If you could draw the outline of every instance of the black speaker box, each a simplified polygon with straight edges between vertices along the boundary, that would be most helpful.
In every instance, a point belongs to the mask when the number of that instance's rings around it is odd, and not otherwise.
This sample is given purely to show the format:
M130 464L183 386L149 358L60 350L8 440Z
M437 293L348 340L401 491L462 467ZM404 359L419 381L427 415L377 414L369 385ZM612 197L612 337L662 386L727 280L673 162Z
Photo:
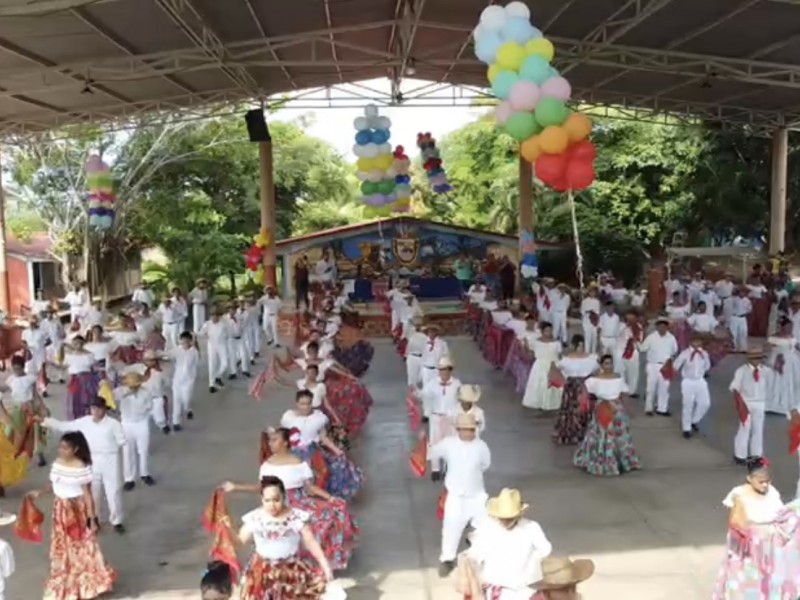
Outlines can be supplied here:
M272 140L268 128L263 111L259 109L256 109L246 112L245 119L250 142L268 142Z

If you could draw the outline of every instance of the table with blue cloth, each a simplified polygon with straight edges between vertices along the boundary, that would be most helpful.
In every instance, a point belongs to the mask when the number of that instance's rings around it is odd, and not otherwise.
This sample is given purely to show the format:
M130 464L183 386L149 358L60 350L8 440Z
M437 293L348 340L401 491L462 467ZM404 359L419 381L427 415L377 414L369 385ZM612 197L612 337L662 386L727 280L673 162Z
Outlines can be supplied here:
M411 292L420 300L429 299L460 298L463 294L463 289L459 280L454 277L440 277L438 278L412 278L408 279ZM350 299L355 302L366 302L374 300L371 280L365 279L356 279L354 289Z

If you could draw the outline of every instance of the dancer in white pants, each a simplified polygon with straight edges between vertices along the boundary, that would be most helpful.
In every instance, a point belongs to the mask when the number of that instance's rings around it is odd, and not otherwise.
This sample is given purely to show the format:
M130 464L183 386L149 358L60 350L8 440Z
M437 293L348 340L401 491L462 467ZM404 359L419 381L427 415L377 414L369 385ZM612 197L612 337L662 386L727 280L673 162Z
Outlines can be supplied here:
M243 337L244 330L244 326L238 313L238 304L234 302L230 305L229 310L224 319L228 328L228 368L229 374L228 378L232 380L236 378L241 370L242 376L250 377L249 368L250 365Z
M422 355L426 345L428 338L421 330L423 323L422 318L415 318L409 326L408 340L406 350L406 360L407 382L409 387L417 388L421 380L422 360Z
M161 363L162 355L154 351L145 351L143 359L146 368L144 372L143 387L150 395L152 399L152 418L157 427L162 430L164 434L169 434L172 426L168 420L169 411L168 402L169 379L168 375L162 368Z
M619 316L615 311L615 304L611 301L607 301L604 306L603 312L599 318L599 323L597 335L600 343L600 351L604 354L615 354L616 348L621 326L621 321Z
M421 380L423 387L430 381L435 381L438 377L438 366L441 359L449 355L449 347L446 341L439 337L439 327L433 324L429 324L422 328L427 338L422 354L421 361L422 366L421 373Z
M581 318L586 352L590 354L596 353L598 349L598 334L599 320L601 312L600 303L598 296L598 288L593 281L587 289L587 296L582 300L581 307Z
M710 408L710 396L708 384L705 378L711 367L710 357L703 348L701 337L694 335L690 342L690 346L680 353L674 363L675 370L680 371L682 378L681 386L682 398L682 425L683 437L687 439L691 438L693 432L699 431L698 425Z
M752 304L750 300L740 288L735 288L732 298L730 299L731 313L729 323L729 329L731 333L735 352L745 352L748 344L748 328L747 317L752 311Z
M453 570L460 542L466 528L470 523L474 528L486 515L486 503L488 499L484 484L484 473L491 465L491 453L486 443L477 436L477 422L472 414L460 414L455 423L457 435L448 437L432 446L430 454L433 461L445 461L447 468L444 483L447 495L444 507L439 574L444 578Z
M209 383L209 392L214 393L223 385L223 377L228 367L228 354L227 356L229 330L226 324L222 319L222 313L221 309L215 309L210 320L203 325L199 335L207 338L208 371Z
M245 302L245 307L248 314L248 332L245 334L249 344L249 349L253 359L260 356L262 326L260 325L261 310L258 303L248 298Z
M199 362L199 352L192 336L188 331L181 334L180 345L173 351L172 356L174 363L174 369L172 386L173 398L173 408L172 417L173 429L178 433L182 428L181 422L183 415L189 420L194 419L191 403Z
M154 480L149 474L150 419L152 415L154 402L151 394L143 385L143 378L137 372L127 373L123 380L123 386L115 390L115 398L119 407L122 425L127 442L123 452L124 484L123 489L130 492L135 486L135 481L137 472L143 483L149 486L156 485Z
M448 357L444 357L439 361L437 378L425 384L420 393L423 409L423 415L429 422L428 440L431 447L453 434L452 414L459 408L458 397L458 391L462 383L453 376L453 364ZM431 458L431 477L435 482L440 479L442 465L441 461Z
M72 421L61 421L48 417L41 420L41 424L47 428L64 432L80 432L87 440L91 454L93 475L92 490L97 513L99 514L101 494L104 490L109 512L109 521L117 533L124 534L122 499L121 495L122 485L119 458L120 449L125 447L127 442L121 423L107 415L108 407L102 398L97 397L92 401L91 414Z
M262 325L265 337L268 345L272 345L279 346L278 321L279 314L282 304L282 300L277 294L274 288L269 286L265 288L266 294L259 302L263 308Z
M195 288L190 292L189 296L192 306L192 322L194 334L198 334L207 320L207 310L209 298L209 291L207 288L207 281L203 278L197 280Z
M655 413L661 416L670 416L669 405L669 389L670 381L665 378L662 371L666 363L673 360L678 353L678 347L677 340L669 330L669 320L665 318L659 318L656 322L656 331L650 333L640 345L639 350L647 354L646 381L646 394L645 411L648 416L653 414L655 402Z
M740 419L737 433L734 441L734 458L737 464L745 464L746 458L754 456L763 456L763 432L764 426L766 393L770 386L772 373L771 369L763 365L763 350L759 348L752 348L747 351L746 358L747 362L736 370L730 388L736 401L743 403L749 413L742 424Z
M568 328L568 312L571 300L568 286L561 282L557 287L555 292L552 296L551 323L553 327L553 337L565 344L569 341Z
M620 327L614 355L615 372L623 378L629 390L632 397L637 397L638 393L641 365L639 346L644 341L644 332L637 313L630 310L625 316L625 323Z

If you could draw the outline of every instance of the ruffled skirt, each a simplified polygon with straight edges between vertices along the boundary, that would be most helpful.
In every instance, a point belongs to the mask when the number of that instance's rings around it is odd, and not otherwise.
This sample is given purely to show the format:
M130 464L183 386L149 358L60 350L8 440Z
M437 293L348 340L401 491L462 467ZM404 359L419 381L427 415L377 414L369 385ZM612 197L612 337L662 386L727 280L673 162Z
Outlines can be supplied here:
M312 567L306 562L294 557L279 561L271 561L254 554L246 568L242 578L240 594L241 600L316 600L321 598L326 586L322 573Z
M359 381L330 374L325 379L327 390L327 400L346 429L349 439L354 439L360 432L366 422L374 400L364 385Z
M294 448L293 452L311 466L314 472L316 485L324 489L332 495L347 501L352 499L362 490L364 483L364 475L361 469L354 464L345 454L335 455L326 449L322 449L316 444L312 444L304 448Z
M333 358L347 369L351 373L356 377L360 377L366 373L370 365L374 355L374 347L367 341L361 340L346 348L338 346L334 349L332 354Z
M71 375L67 387L67 408L66 406L67 419L72 420L88 415L90 404L98 394L98 380L96 376L93 372L85 372Z
M591 418L591 405L588 394L583 386L584 378L568 378L565 386L560 409L556 419L553 437L554 443L561 445L576 445L582 441ZM585 396L582 401L588 405L582 406L581 396Z
M641 468L641 463L633 445L629 419L620 400L597 402L585 435L573 458L573 464L593 475L602 476L612 476ZM606 411L614 411L607 428L601 424L601 413Z

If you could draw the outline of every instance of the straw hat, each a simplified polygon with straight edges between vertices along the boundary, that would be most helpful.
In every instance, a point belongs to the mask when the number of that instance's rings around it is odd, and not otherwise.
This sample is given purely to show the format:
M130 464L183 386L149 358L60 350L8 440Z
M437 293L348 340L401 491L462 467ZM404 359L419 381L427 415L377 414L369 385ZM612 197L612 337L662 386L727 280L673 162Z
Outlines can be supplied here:
M426 331L433 331L437 332L437 333L441 331L441 329L438 324L432 323L427 323L424 327L425 332Z
M127 387L138 387L142 385L143 381L143 376L139 373L135 371L132 371L125 374L123 378L123 384Z
M159 360L163 358L162 353L152 350L148 350L143 353L142 358L144 361L153 360Z
M207 283L207 279L201 277L196 280L196 284L205 283Z
M752 346L748 348L746 354L747 358L764 358L764 351L762 347L756 346Z
M490 516L500 519L512 519L519 516L528 509L529 505L522 502L521 493L516 489L504 488L497 497L491 498L487 504L487 511Z
M455 423L455 429L465 429L476 430L478 427L477 421L472 414L464 413L460 413L457 417Z
M449 356L443 356L439 361L437 365L437 369L453 369L454 365L452 361Z
M551 556L542 560L542 578L539 582L534 583L532 587L538 590L559 589L573 586L586 580L593 575L595 568L593 561L586 559L580 559L573 561L566 557L555 557Z
M671 324L671 321L669 317L665 316L660 316L656 319L655 323L656 325L660 324L664 324L668 326L672 325Z
M15 523L17 519L16 515L12 513L8 513L2 512L0 515L0 527L9 525Z
M415 316L412 320L412 325L413 325L417 328L421 327L424 323L424 319L420 316Z
M478 402L481 396L481 390L480 386L467 384L468 385L461 385L458 392L458 399L459 401L473 404Z

